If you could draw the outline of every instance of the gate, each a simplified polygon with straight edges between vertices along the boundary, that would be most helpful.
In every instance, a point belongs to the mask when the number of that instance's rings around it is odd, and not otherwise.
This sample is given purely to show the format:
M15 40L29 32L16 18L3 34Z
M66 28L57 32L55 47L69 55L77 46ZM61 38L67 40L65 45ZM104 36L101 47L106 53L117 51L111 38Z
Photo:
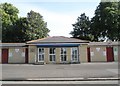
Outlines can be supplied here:
M107 62L111 62L114 61L114 56L113 51L113 47L106 47L107 60Z
M8 63L8 52L9 54L8 49L2 49L2 63L5 64L3 63Z
M28 63L28 48L26 48L25 51L25 63Z
M90 54L90 46L89 48L88 46L87 51L88 62L91 62L91 60L90 57L91 59Z

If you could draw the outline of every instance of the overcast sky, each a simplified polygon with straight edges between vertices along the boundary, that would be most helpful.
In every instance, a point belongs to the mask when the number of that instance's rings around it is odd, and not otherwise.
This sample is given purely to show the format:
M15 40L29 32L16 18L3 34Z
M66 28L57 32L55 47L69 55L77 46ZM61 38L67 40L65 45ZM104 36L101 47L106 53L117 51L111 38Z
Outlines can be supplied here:
M73 30L72 23L73 25L76 21L77 17L81 15L81 13L84 13L91 18L94 16L94 12L100 1L101 0L1 0L0 3L2 3L7 2L12 4L19 9L19 17L26 17L27 13L31 11L29 10L32 10L36 12L38 12L42 15L45 22L47 22L47 26L50 30L50 31L49 35L52 36L62 36L71 37L71 35L69 33Z

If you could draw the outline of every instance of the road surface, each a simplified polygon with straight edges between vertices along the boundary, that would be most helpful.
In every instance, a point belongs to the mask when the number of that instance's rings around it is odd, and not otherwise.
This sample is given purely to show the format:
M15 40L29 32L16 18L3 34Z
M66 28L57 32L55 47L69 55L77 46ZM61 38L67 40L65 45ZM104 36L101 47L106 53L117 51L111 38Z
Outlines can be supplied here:
M21 64L6 64L2 65L2 80L25 80L34 79L32 80L37 79L35 80L40 79L44 79L48 78L46 79L53 78L81 78L85 79L90 78L117 78L118 76L118 63L116 62L111 62L109 63L89 63L73 64L53 64L41 65L37 65Z

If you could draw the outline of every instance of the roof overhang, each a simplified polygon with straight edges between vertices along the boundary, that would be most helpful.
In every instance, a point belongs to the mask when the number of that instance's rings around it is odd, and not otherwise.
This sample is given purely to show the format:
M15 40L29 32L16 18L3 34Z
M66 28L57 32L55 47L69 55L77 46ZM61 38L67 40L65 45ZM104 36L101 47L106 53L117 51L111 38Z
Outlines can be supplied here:
M66 44L68 43L63 44L59 44L49 43L51 44L47 43L49 44L36 44L37 47L77 47L81 44L68 44L70 43Z
M0 43L0 47L25 47L27 45L24 43Z

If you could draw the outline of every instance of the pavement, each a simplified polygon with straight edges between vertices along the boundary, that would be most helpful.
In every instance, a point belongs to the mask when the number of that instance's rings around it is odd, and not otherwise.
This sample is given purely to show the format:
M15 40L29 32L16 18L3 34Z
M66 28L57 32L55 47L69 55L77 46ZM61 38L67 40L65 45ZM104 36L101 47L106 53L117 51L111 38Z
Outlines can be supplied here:
M113 79L112 81L108 80L107 81L57 81L57 82L56 81L16 81L15 83L14 81L3 81L2 84L7 84L8 85L8 84L13 84L11 86L15 84L25 85L26 86L26 85L30 85L30 84L37 84L38 85L39 84L41 86L41 85L46 85L47 84L47 85L53 85L55 86L61 84L61 85L65 85L66 86L66 85L68 86L68 85L71 85L72 84L72 85L75 84L75 86L76 86L76 84L80 84L78 85L79 86L79 85L83 85L83 86L89 84L89 85L92 84L92 86L94 85L98 86L102 84L102 86L106 85L105 86L108 85L109 86L109 85L112 85L112 86L116 85L117 86L118 83L118 81L114 81ZM105 84L107 84L105 85ZM26 84L26 85L25 85ZM15 85L16 86L16 85Z
M1 86L120 86L117 84L4 84Z
M117 81L119 80L118 73L119 75L118 63L116 62L101 63L97 62L99 63L89 63L73 64L51 64L41 65L25 64L3 64L2 67L2 81L109 81Z

